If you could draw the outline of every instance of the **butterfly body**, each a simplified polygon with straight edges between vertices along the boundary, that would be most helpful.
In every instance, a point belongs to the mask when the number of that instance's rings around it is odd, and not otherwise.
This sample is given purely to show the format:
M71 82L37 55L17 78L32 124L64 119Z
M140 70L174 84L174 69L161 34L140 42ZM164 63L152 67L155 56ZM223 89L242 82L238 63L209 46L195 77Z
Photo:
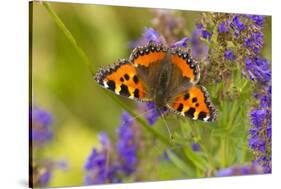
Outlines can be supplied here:
M155 93L154 102L156 103L156 107L158 108L162 108L162 107L166 106L167 100L167 96L168 96L167 92L169 91L169 85L171 81L170 80L171 78L169 70L170 65L165 62L164 61L164 65L160 71L158 76L158 80L156 84Z
M129 59L119 60L117 64L112 65L107 68L102 68L96 75L95 79L102 87L106 88L119 95L140 101L151 101L155 103L158 110L166 107L179 115L189 117L196 120L198 119L204 121L213 121L217 115L214 107L211 102L207 92L204 87L196 85L200 78L199 66L193 59L190 54L190 52L182 48L168 48L160 44L156 44L152 42L143 47L138 47L134 49Z

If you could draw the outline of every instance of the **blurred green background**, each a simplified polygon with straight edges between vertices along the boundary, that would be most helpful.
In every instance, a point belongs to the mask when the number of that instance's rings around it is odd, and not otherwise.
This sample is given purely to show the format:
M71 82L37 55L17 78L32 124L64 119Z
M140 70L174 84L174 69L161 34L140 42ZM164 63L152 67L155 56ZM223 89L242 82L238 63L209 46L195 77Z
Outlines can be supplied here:
M62 186L79 185L83 183L84 174L83 167L86 159L94 146L98 145L97 134L101 131L106 131L113 140L116 139L116 130L120 122L120 116L123 110L103 93L86 66L81 59L73 47L48 13L41 3L33 3L33 9L32 34L32 84L33 104L43 108L52 113L54 121L53 125L54 131L54 139L44 148L42 156L54 159L64 159L68 161L69 167L68 171L55 170L49 186ZM114 63L119 58L126 58L130 55L129 43L139 38L143 32L145 27L151 27L153 16L151 9L82 4L66 3L50 3L55 11L73 35L82 49L83 49L90 59L91 63L98 67ZM180 13L186 22L186 33L191 33L195 26L196 20L199 16L199 12L184 11ZM265 40L268 48L264 48L264 55L271 60L271 26L266 32ZM163 179L170 177L164 174L174 174L172 170L173 166L164 165L159 168ZM124 102L132 104L134 102L121 98ZM271 24L270 20L267 24Z

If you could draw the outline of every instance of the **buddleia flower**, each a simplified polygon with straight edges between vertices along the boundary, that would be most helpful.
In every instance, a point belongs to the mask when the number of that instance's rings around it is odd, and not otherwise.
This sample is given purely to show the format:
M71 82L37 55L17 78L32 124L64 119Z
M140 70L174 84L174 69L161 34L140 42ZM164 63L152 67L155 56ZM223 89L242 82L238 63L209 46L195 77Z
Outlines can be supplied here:
M43 160L33 160L31 164L31 167L32 169L30 173L32 173L30 176L30 185L33 187L44 187L48 186L52 178L54 169L57 169L65 171L68 169L68 165L67 161L63 160L57 160L57 161L49 159L45 159Z
M233 51L229 50L226 50L224 54L224 58L227 60L229 60L234 61L236 58L235 53L234 55Z
M242 22L239 16L240 15L234 15L232 21L231 25L233 28L238 30L241 31L245 30L246 28L245 24Z
M207 14L202 14L195 28L202 31L214 28L210 33L217 33L217 35L212 35L209 41L209 45L213 47L208 52L209 65L203 65L202 72L207 74L209 77L202 77L200 82L210 84L210 80L204 80L204 78L218 78L213 81L222 81L227 82L232 74L229 72L238 65L240 67L242 75L246 77L255 84L255 100L260 103L250 109L249 117L251 126L249 130L249 135L248 144L254 156L252 164L260 165L263 169L264 173L271 173L271 80L272 74L270 61L261 56L261 51L264 46L264 28L265 16L257 15L227 14L228 13L205 13ZM229 61L233 62L235 64L228 64ZM201 38L205 38L201 32Z
M38 107L32 107L31 109L30 116L31 128L30 132L30 136L29 136L32 142L34 148L35 147L41 147L46 143L52 139L53 135L52 120L53 122L52 116L50 113L43 109Z
M245 58L245 60L246 70L251 80L263 83L265 84L271 81L271 70L269 65L270 65L269 61L263 58L259 57L256 57L252 58Z
M154 125L160 116L156 109L156 104L153 102L149 102L145 104L144 107L144 116L148 122L150 126L151 125Z
M194 142L192 144L191 142L191 147L194 152L197 152L201 150L201 148L199 144Z
M264 89L261 94L256 94L255 96L259 99L260 103L259 102L259 107L255 108L252 109L250 113L251 123L251 127L249 130L249 138L248 143L249 147L253 150L255 158L254 163L261 165L264 169L264 173L271 173L271 159L272 129L271 96L271 86L266 86L268 87L264 87Z
M134 120L127 111L122 114L121 124L119 128L118 129L118 134L117 151L119 158L120 162L121 160L120 167L126 175L132 174L135 171L137 162L138 161L137 156L137 147L135 134L133 126L134 122Z
M203 62L204 60L205 62L208 58L208 55L209 49L208 45L207 45L201 41L200 36L201 38L201 32L199 28L202 26L200 25L195 29L193 31L191 37L189 41L190 43L192 56L196 59Z
M91 153L87 159L84 167L86 174L85 173L84 183L88 185L93 184L118 183L123 181L124 177L128 177L134 173L136 169L138 161L137 154L137 146L136 133L134 129L134 125L135 121L128 112L124 112L121 117L121 123L118 129L118 139L115 147L112 143L105 132L100 133L99 136L100 148L94 147Z
M112 153L113 155L111 143L106 133L103 132L99 134L100 148L98 148L94 147L85 164L84 167L86 174L84 178L84 183L88 185L93 184L113 183L120 182L120 179L116 177L118 171L118 167L115 164L114 159L112 159Z
M221 33L225 33L229 32L229 25L224 21L222 21L218 26L218 32Z
M236 176L243 175L258 174L262 174L263 172L263 171L262 167L258 166L259 165L255 165L251 164L253 165L238 166L234 166L227 168L221 169L217 171L216 176L220 177L227 176Z
M49 157L41 157L38 153L45 148L47 143L50 142L53 138L54 133L52 125L53 121L53 117L51 113L44 109L37 106L33 106L30 110L30 115L29 119L30 119L31 128L29 132L29 138L32 145L32 151L30 165L30 185L34 187L45 187L49 184L55 169L63 170L67 170L68 166L68 162L65 160L56 160Z
M152 28L146 27L144 32L141 38L135 41L131 42L129 46L132 48L135 48L139 46L143 46L147 44L151 41L157 44L165 44L166 42L164 38L155 30Z

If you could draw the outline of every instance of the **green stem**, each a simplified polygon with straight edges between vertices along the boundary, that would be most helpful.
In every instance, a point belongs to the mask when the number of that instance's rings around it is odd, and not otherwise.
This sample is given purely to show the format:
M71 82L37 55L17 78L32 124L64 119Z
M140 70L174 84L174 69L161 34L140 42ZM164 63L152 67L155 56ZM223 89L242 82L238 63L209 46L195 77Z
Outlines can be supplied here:
M44 6L55 21L60 30L61 30L72 45L75 49L80 57L81 57L83 61L88 67L92 75L96 74L95 73L95 70L92 65L88 57L81 47L80 48L77 42L73 36L56 13L47 2L43 2L43 6ZM112 98L115 102L127 111L133 116L137 118L135 119L148 131L165 144L169 146L173 146L172 145L171 141L151 127L142 119L138 117L136 113L134 112L114 95L113 94L106 91L105 90L105 94L106 94Z
M121 101L119 99L118 100L116 95L108 92L104 93L107 94L109 96L119 105L131 114L145 129L151 133L165 144L169 146L171 146L173 145L171 141L164 136L162 135L153 128L146 123L142 118L138 117L139 116Z
M88 57L82 49L78 44L77 42L71 33L67 28L62 21L58 16L54 10L50 7L49 3L45 2L43 2L43 6L46 8L49 13L53 18L55 21L57 25L61 30L72 45L74 47L78 54L86 64L88 67L92 75L94 75L95 71Z
M192 130L194 131L195 137L195 142L198 143L203 152L206 154L208 161L209 165L211 168L213 170L215 166L214 163L213 155L209 152L202 141L202 139L200 134L201 132L199 131L199 127L194 126L193 122L191 125L192 125Z
M242 87L241 86L240 92L242 92L247 85L248 84L248 80L245 80Z
M222 165L223 167L227 167L227 159L228 153L227 155L228 151L228 144L227 140L229 140L225 137L221 137L221 149Z

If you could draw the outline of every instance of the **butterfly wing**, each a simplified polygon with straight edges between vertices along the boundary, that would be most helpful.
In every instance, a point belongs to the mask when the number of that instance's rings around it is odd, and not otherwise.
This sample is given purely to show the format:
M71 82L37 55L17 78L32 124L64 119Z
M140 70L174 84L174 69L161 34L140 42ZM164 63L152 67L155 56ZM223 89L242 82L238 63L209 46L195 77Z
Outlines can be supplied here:
M148 44L142 47L139 47L135 48L131 54L129 61L135 66L140 79L141 80L142 80L144 85L147 90L147 94L148 98L152 99L154 98L155 90L156 90L159 76L159 71L161 67L163 61L167 56L167 48L161 44L157 44L153 42L149 42Z
M146 67L146 68L150 67L154 64L162 60L166 57L167 52L167 48L166 48L161 44L157 44L151 41L146 46L140 47L135 48L132 53L130 57L130 62L132 62L135 66L136 67Z
M110 90L116 94L140 101L148 101L147 96L147 92L146 94L145 88L137 73L136 68L127 60L123 59L114 64L109 66L110 67L100 69L96 75L95 80L103 87Z
M200 120L208 122L214 121L216 118L216 111L211 101L206 89L202 86L193 86L175 96L175 98L167 105L169 109L170 109L180 115L184 116L189 117L195 120Z
M197 63L191 56L191 53L187 50L180 47L176 47L176 48L169 49L171 55L170 58L171 63L177 67L180 72L180 77L184 78L183 79L183 83L182 81L181 85L190 84L190 83L194 85L195 84L199 81L200 75L199 65Z

